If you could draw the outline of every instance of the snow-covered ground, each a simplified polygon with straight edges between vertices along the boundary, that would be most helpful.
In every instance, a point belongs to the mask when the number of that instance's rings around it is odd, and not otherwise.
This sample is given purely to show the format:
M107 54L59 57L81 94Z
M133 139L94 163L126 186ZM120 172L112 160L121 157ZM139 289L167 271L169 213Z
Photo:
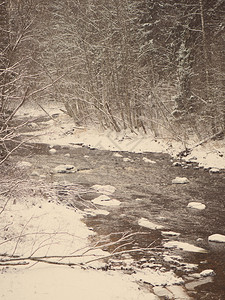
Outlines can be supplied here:
M21 300L48 300L52 299L57 300L64 298L68 299L80 299L84 300L95 299L113 299L134 300L138 299L142 300L157 299L155 295L146 290L140 290L139 286L135 279L128 275L114 271L106 272L97 270L106 264L100 260L95 259L109 255L109 253L97 247L91 248L88 238L94 234L82 221L83 214L59 204L54 199L54 194L50 202L40 197L26 195L23 197L9 202L7 198L1 197L1 215L0 258L1 267L0 282L0 299L5 300L12 300L16 299ZM68 263L73 267L66 266ZM87 262L94 259L94 262ZM84 268L79 265L82 263Z
M106 265L102 258L111 256L109 252L103 251L101 246L90 246L89 237L96 234L82 222L83 216L90 211L81 212L57 203L57 196L52 189L45 198L40 196L49 186L31 182L20 183L19 188L24 196L16 193L11 199L1 196L1 204L0 268L1 272L0 277L0 299L7 300L40 300L47 300L51 299L58 300L63 298L87 300L92 299L101 299L112 300L116 299L127 300L155 300L159 299L156 294L169 293L171 297L178 297L175 299L189 299L182 286L184 282L182 278L176 276L173 271L163 271L151 269L137 269L131 274L125 274L119 268L105 272L100 269ZM92 187L99 192L107 192L111 195L116 189L112 186L103 186L97 185ZM153 287L162 287L154 292L146 288L140 288L139 282L148 282ZM134 262L130 256L124 260L128 267ZM98 214L103 212L98 209L91 212ZM180 285L176 288L173 292L173 285Z

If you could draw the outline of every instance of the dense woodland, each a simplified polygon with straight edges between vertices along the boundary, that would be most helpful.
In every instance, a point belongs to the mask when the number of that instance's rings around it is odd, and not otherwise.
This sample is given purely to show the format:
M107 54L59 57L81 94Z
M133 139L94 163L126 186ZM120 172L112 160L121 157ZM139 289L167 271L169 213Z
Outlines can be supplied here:
M54 0L50 1L38 0L2 0L0 4L0 108L1 138L3 142L9 123L17 109L27 101L43 104L49 101L63 101L67 112L77 125L100 125L104 128L110 128L119 131L126 129L136 132L152 133L157 137L169 136L183 140L194 135L201 140L211 136L222 136L225 126L225 8L224 0L80 0Z

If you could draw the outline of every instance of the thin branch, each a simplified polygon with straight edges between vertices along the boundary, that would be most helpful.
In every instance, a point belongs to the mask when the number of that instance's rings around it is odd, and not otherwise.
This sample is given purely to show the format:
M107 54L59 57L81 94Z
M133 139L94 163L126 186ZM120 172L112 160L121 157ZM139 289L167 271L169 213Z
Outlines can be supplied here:
M17 149L21 147L21 145L25 144L27 141L28 140L24 141L21 142L8 153L0 162L0 165L4 163L12 153L16 151ZM29 140L32 138L28 139Z
M19 104L14 110L11 114L6 121L4 125L7 125L9 122L20 108L25 102L27 98L28 90L30 88L27 88L24 95L22 100Z

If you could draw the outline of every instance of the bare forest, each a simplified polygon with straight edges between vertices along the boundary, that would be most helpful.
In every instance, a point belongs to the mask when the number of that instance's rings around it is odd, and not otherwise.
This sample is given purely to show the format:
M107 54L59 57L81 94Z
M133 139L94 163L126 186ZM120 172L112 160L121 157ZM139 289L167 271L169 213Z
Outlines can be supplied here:
M7 141L15 138L15 127L10 127L10 122L18 109L27 101L35 102L40 105L49 101L59 101L65 103L65 109L77 125L100 125L104 128L110 128L118 132L126 128L134 132L154 133L155 137L169 136L182 140L194 136L198 137L199 141L213 137L219 138L223 137L225 122L225 40L224 27L225 9L223 0L183 0L179 1L147 0L54 0L50 1L36 0L9 0L0 2L0 118L1 134L0 139L2 151L7 151Z

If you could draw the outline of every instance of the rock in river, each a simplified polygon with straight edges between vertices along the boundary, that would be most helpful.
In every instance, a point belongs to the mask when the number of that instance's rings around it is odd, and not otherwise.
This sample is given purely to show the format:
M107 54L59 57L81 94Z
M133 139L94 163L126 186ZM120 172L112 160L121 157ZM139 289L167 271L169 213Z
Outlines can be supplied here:
M205 205L199 202L191 202L186 206L189 208L197 209L199 210L203 210L207 207Z
M214 242L225 243L225 235L218 234L214 234L210 236L209 235L208 240L210 242Z
M147 219L146 218L142 218L138 220L138 224L141 226L154 230L158 230L157 229L159 230L164 228L164 226L151 222Z
M184 184L189 183L189 180L185 177L177 177L171 181L173 182L171 183L176 184Z
M112 199L106 195L102 195L92 200L91 201L95 204L106 206L118 206L122 203L118 200L114 199Z
M58 166L54 168L54 173L74 173L78 170L77 169L74 165L58 165Z
M200 274L200 276L204 277L211 276L215 276L215 274L214 270L210 269L209 269L202 271Z

